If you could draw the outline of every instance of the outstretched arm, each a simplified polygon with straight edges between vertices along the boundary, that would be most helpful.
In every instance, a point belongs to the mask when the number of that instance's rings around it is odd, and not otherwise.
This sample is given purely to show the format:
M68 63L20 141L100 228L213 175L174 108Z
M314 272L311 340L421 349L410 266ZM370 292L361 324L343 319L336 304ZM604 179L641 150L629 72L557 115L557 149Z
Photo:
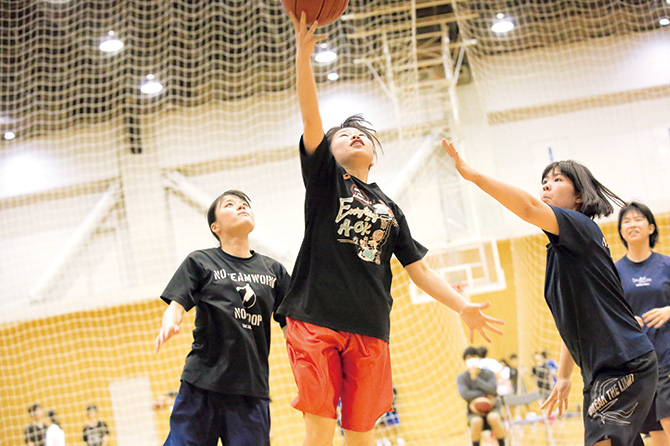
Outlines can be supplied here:
M472 182L485 192L519 217L527 222L536 226L552 234L559 235L559 229L556 217L550 206L543 202L538 198L521 189L483 174L470 167L461 157L451 142L442 139L442 145L453 160L456 168L460 175L465 179Z
M294 27L296 42L296 81L298 98L304 127L303 136L303 142L307 154L312 154L320 143L324 135L323 126L319 112L316 85L310 59L317 42L325 39L326 35L314 35L318 22L314 22L311 27L307 30L305 13L303 12L299 21L291 12L290 17Z
M474 342L474 332L478 331L487 341L492 342L484 330L489 330L499 334L503 334L501 330L491 324L505 325L502 320L486 315L481 311L491 305L488 303L475 304L467 301L458 293L448 283L426 264L424 260L420 260L406 266L405 268L411 280L422 290L442 304L457 312L468 326L470 330L470 343Z
M575 362L564 343L562 341L557 374L557 381L548 399L541 405L541 409L547 409L547 415L550 415L556 405L560 417L565 409L566 411L568 406L568 401L571 385L571 375L574 368Z
M179 332L181 328L181 324L185 310L183 306L177 302L173 300L164 313L161 328L155 342L155 351L158 352L162 344L171 338L175 334Z

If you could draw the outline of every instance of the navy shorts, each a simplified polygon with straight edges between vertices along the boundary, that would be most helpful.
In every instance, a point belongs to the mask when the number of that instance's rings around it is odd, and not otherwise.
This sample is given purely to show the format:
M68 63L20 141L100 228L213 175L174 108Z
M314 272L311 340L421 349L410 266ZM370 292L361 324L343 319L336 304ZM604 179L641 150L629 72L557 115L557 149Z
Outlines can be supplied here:
M182 381L170 418L170 433L163 446L216 446L220 438L223 446L269 446L270 417L269 400L239 395L230 395L201 389L186 382Z
M657 387L656 388L656 394L652 405L642 427L641 432L648 433L654 431L662 431L663 428L659 420L670 417L670 367L660 367Z
M585 446L591 446L600 441L610 439L613 446L644 446L639 434L654 397L658 374L658 367L655 353L652 351L621 365L599 371L590 385L584 388L584 406Z

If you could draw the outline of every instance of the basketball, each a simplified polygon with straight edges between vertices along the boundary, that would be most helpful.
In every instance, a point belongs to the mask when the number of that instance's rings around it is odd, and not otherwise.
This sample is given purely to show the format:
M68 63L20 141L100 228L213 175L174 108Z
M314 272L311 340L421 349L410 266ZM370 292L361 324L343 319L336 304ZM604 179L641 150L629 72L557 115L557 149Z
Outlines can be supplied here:
M318 20L319 26L330 24L340 17L348 4L348 0L282 0L282 4L285 10L289 13L293 13L296 18L300 19L303 10L306 15L306 23L309 25Z
M469 407L472 412L481 415L485 415L493 409L494 405L494 400L489 397L480 397L473 399L470 403Z

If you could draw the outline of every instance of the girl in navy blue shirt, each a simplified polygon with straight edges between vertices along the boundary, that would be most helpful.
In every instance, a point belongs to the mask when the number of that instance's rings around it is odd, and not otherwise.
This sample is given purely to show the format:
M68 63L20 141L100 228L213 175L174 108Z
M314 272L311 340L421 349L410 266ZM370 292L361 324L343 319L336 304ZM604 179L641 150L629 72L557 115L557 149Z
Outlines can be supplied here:
M670 318L670 257L653 251L658 239L658 230L654 215L646 205L632 201L619 211L618 230L622 242L627 249L626 255L615 263L621 279L625 296L644 332L653 344L659 362L659 375L654 402L641 431L650 433L653 446L662 446L670 444L670 324L667 323Z
M593 218L612 214L613 207L608 198L622 205L622 200L596 180L587 168L573 161L552 162L543 172L540 198L474 170L461 159L453 144L443 140L442 144L454 161L456 169L463 178L472 182L519 217L543 230L548 237L545 285L545 297L563 342L556 385L542 407L551 413L556 405L560 416L567 405L571 382L570 377L575 363L580 367L584 383L584 400L585 446L628 446L643 444L638 432L652 402L658 370L653 347L642 331L623 295L623 290L605 239Z

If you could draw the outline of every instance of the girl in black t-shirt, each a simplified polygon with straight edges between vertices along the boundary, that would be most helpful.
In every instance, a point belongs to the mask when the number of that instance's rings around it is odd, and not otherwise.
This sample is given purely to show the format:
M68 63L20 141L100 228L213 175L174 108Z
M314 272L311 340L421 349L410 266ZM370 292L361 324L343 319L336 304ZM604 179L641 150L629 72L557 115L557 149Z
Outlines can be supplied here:
M110 433L109 429L105 421L100 420L98 417L98 407L94 404L89 404L86 409L86 413L88 419L82 430L82 439L87 446L107 446Z
M325 134L320 115L310 58L316 42L326 37L314 35L316 23L308 31L304 13L299 21L292 17L296 35L296 60L297 90L304 127L300 148L302 173L306 188L305 211L305 235L297 258L290 289L278 312L287 317L287 348L299 394L292 405L305 414L305 446L332 444L338 401L342 402L342 424L347 446L373 446L375 441L373 428L377 419L391 408L393 398L388 340L390 327L389 318L392 302L390 294L391 276L390 259L394 254L417 285L437 300L460 314L473 333L477 330L488 340L484 329L501 332L490 323L502 322L481 312L488 304L470 304L422 260L427 250L413 239L401 210L376 184L367 182L376 147L374 132L360 116L354 116Z
M548 237L545 289L545 297L563 341L557 374L558 381L543 406L550 414L556 405L560 415L567 408L571 373L576 362L581 369L584 385L584 401L585 446L622 446L643 445L638 432L652 402L657 374L657 361L651 344L641 330L623 296L623 290L604 236L592 218L612 214L613 207L608 198L622 205L622 200L596 180L587 168L573 161L558 161L547 166L542 175L541 197L537 198L518 188L480 173L465 163L451 143L443 140L443 145L463 178L472 182L519 217L543 230Z
M196 307L195 326L191 350L187 356L181 378L181 383L170 417L170 433L163 446L180 446L185 445L216 446L219 440L226 446L269 446L270 419L269 404L269 375L270 325L274 311L284 296L291 278L281 264L250 249L249 236L255 225L253 212L245 193L235 190L225 192L212 203L207 215L210 230L220 242L220 247L194 251L184 260L160 296L169 305L163 316L162 325L155 342L156 352L173 336L180 331L183 314ZM275 314L273 318L283 326L285 320Z

